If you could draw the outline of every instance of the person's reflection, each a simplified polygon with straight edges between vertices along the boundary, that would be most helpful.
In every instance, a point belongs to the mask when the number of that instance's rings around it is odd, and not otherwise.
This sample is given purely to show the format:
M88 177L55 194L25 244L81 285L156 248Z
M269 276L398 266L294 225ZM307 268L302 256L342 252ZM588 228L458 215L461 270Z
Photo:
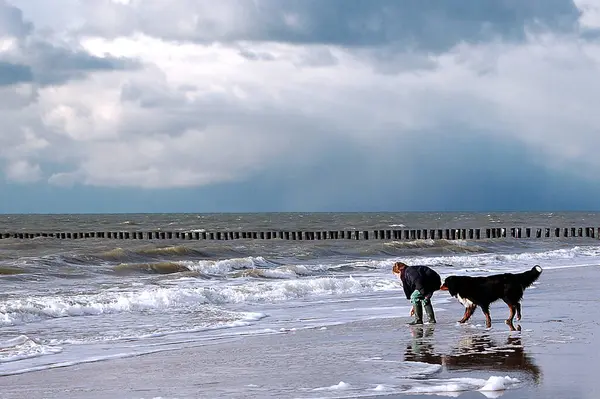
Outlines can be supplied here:
M436 354L434 352L433 339L433 334L436 328L432 325L426 325L422 326L411 326L411 332L412 340L407 347L405 354L405 360L410 361L434 364L441 364L442 360L442 355Z
M539 383L541 376L541 370L524 350L520 336L508 336L505 344L499 346L488 334L480 334L463 336L456 348L452 350L450 354L444 354L436 353L434 346L434 326L424 326L411 328L412 341L407 345L404 357L406 361L414 361L432 364L439 364L445 366L446 370L464 370L515 371L522 371L530 375L535 382Z

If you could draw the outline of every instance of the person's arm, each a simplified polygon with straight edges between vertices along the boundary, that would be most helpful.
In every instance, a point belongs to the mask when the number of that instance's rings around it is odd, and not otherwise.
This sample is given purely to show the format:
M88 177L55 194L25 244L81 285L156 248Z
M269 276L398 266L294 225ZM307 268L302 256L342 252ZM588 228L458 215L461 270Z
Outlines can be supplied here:
M441 279L438 273L433 270L434 269L429 269L424 277L427 283L427 290L423 284L423 289L420 291L426 300L430 300L434 292L438 290L441 285Z
M407 300L410 299L411 295L413 291L409 285L412 285L407 281L403 280L402 283L404 292Z

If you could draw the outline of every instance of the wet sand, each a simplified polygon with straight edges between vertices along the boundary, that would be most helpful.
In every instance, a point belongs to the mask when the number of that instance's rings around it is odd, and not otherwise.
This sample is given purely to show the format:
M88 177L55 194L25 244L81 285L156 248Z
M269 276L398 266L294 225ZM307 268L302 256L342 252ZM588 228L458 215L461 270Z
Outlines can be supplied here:
M334 386L342 381L353 387L383 385L395 387L396 391L412 384L463 377L487 379L491 376L510 376L522 381L518 386L503 392L502 399L531 398L599 398L600 343L594 337L600 330L600 291L596 288L600 278L600 267L545 270L535 288L527 290L523 304L522 332L510 333L503 321L509 311L502 302L494 304L491 309L493 328L486 331L482 313L477 309L470 325L456 325L464 310L457 301L439 306L446 310L438 312L438 325L411 328L405 324L409 319L404 313L393 319L370 320L318 329L300 330L273 335L241 337L172 351L10 376L0 377L0 398L7 398L252 398L301 398L333 395L313 389ZM397 376L406 374L406 360L442 365L438 372L408 380ZM453 393L462 399L485 398L481 392ZM421 398L429 396L389 393L386 398ZM357 393L342 390L334 393L340 398ZM384 396L385 392L372 392L372 397ZM397 300L403 301L400 291Z

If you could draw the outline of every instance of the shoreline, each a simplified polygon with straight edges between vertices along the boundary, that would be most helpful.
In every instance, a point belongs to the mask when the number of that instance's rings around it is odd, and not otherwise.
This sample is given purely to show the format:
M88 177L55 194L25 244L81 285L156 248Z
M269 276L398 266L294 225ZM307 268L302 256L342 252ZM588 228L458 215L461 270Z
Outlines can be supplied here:
M412 380L395 378L393 370L413 366L408 361L439 365L420 377L425 382L439 380L451 382L456 378L479 378L485 380L492 376L517 378L522 382L515 387L494 393L508 399L561 397L578 398L596 398L595 372L600 363L595 354L600 346L594 339L594 333L600 332L600 309L595 281L600 280L600 267L588 267L545 270L536 285L526 291L523 306L522 333L510 333L503 321L507 312L505 305L499 301L490 308L493 322L492 330L485 330L482 312L476 311L469 325L460 326L455 323L462 314L462 306L456 301L439 305L447 311L440 312L437 325L413 328L406 326L408 316L400 313L398 318L366 320L321 328L305 329L261 336L246 336L170 351L0 377L3 398L122 398L271 397L275 398L342 397L356 394L355 387L370 387L359 392L374 397L411 397L403 392L410 391ZM453 392L464 399L484 397L480 391ZM399 309L405 305L400 292L398 298ZM393 388L374 391L377 386Z

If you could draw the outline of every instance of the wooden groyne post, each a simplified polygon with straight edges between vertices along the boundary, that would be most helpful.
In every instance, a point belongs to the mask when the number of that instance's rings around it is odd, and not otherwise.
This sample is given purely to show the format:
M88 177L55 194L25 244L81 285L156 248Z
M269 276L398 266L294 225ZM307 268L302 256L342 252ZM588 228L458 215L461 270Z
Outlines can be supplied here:
M332 240L375 240L398 241L435 240L486 240L509 239L549 239L572 238L600 238L600 227L577 227L567 226L557 227L514 227L458 228L402 229L386 229L364 230L355 229L345 230L325 230L315 231L293 230L239 231L216 231L208 232L203 230L173 231L154 230L150 231L82 231L74 232L0 232L0 239L22 239L51 238L63 240L68 239L135 240L251 240L319 241Z

